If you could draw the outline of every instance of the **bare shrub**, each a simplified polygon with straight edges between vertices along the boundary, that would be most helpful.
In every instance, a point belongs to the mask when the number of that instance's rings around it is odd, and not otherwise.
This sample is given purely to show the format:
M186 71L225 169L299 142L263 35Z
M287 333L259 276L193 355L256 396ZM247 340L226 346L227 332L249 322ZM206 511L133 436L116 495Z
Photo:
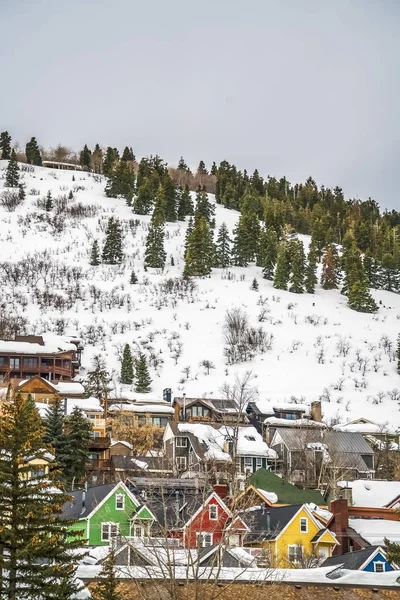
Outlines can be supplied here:
M19 192L14 190L6 190L1 193L0 199L0 205L4 208L9 212L13 212L23 201L19 196Z

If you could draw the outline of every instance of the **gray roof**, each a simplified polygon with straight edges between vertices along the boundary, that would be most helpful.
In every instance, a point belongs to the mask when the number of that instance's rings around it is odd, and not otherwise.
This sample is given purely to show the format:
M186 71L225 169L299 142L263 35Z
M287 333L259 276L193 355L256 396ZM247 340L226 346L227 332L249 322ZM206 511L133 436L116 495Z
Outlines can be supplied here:
M147 500L146 505L154 514L160 526L169 529L181 529L187 522L203 504L204 496L202 493L175 493L171 491L169 496L162 499L154 497Z
M77 490L70 492L66 492L74 499L65 503L63 507L62 518L71 519L79 519L87 517L106 496L112 491L116 484L107 484L90 487L86 490Z
M173 402L179 404L182 408L183 406L188 407L199 402L218 412L222 413L226 411L232 412L240 412L244 413L244 410L240 410L237 404L234 400L230 399L212 398L191 398L175 397Z
M300 509L302 505L290 505L278 507L271 507L267 510L259 507L255 510L251 509L243 512L240 516L249 528L251 533L247 534L246 540L256 541L260 541L268 539L275 539L276 537Z
M323 563L323 567L344 565L343 566L344 569L353 570L359 570L362 565L373 555L378 548L383 552L383 549L379 546L371 546L360 550L351 552L340 555L330 557Z
M289 451L295 451L304 450L307 444L319 442L328 446L328 451L333 454L339 453L353 453L369 455L373 455L373 450L360 433L332 431L321 429L316 430L311 428L281 428L277 427L275 436L278 432Z

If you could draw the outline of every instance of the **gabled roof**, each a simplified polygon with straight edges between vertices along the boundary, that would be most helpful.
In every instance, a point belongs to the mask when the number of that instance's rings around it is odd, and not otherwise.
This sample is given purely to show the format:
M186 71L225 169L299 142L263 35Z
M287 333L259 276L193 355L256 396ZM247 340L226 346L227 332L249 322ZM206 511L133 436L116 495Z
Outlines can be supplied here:
M240 412L244 414L245 412L244 410L240 410L236 402L232 399L203 398L192 398L174 397L173 401L173 405L177 404L181 407L185 406L187 408L195 404L200 403L214 411L222 414L225 413L236 414Z
M343 489L350 488L352 491L352 504L355 506L377 508L390 507L400 495L400 481L372 480L367 480L361 479L352 481L341 481L337 483L338 487Z
M336 545L339 543L337 538L334 532L326 528L318 531L312 539L311 542L313 544L318 544L323 542L326 543L331 543Z
M278 428L275 433L271 445L279 444L278 439L280 438L289 451L300 451L307 448L307 444L318 443L325 444L328 448L329 453L334 454L348 454L373 455L373 450L360 433L349 432L317 430L310 428L305 429L301 428Z
M242 519L250 529L250 533L246 539L252 541L273 540L277 538L283 530L301 509L303 505L299 504L276 507L272 507L265 509L259 507L246 510L241 515Z
M324 505L326 504L320 492L316 490L302 489L286 481L270 471L262 468L258 470L249 477L248 483L256 488L274 493L278 496L277 504L295 504L312 503L318 505Z
M54 393L52 394L57 393L57 388L52 383L38 375L36 375L28 379L23 380L18 383L18 389L19 391L23 391L24 387L28 384L33 382L34 381L38 381L41 387L46 388L49 392Z
M89 487L87 490L77 490L67 493L74 499L71 501L67 501L63 507L62 517L69 519L86 519L91 517L93 513L97 511L107 500L114 492L120 489L127 493L136 506L140 506L139 502L122 481L116 484L107 484Z
M342 555L333 556L326 559L322 566L324 567L329 566L341 566L345 569L352 570L359 570L363 568L380 552L386 560L386 554L384 550L381 546L370 546L361 550L346 553Z

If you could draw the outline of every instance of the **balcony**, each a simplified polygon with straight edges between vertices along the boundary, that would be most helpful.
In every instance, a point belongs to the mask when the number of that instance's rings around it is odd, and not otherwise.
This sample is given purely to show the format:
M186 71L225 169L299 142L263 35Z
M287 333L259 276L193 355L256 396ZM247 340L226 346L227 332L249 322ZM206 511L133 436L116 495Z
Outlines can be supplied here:
M90 440L89 445L90 450L107 449L110 447L111 443L111 439L108 437L92 437Z
M91 471L99 471L110 470L111 466L111 460L107 459L96 459L98 460L89 459L86 464L86 468Z

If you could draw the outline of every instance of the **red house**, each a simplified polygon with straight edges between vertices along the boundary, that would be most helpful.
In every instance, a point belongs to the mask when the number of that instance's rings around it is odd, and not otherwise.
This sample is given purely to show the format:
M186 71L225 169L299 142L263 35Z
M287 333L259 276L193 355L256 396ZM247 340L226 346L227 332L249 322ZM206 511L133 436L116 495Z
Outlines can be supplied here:
M242 545L244 535L250 530L239 516L234 515L218 494L214 491L205 501L201 494L187 498L178 498L160 509L153 506L151 508L156 514L158 523L166 529L169 537L181 539L183 545L188 548L195 548L206 547L218 544L237 546Z

